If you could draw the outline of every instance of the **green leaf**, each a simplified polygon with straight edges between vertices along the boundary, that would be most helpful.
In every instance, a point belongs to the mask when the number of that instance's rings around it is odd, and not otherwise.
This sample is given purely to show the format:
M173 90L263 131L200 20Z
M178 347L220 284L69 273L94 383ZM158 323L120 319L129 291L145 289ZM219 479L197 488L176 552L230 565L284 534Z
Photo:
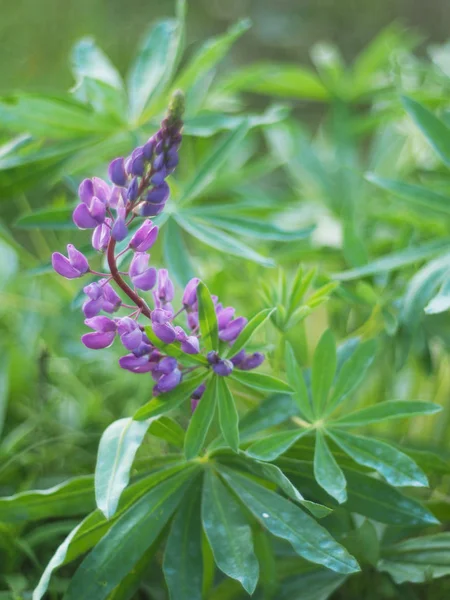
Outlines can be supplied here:
M4 130L21 132L26 131L37 137L73 140L87 135L111 133L115 122L107 115L100 115L84 104L67 96L56 96L37 94L24 94L23 93L4 98L0 102L0 125Z
M268 428L278 425L287 421L293 416L298 414L298 408L292 397L284 394L272 395L265 399L254 409L245 414L240 422L240 428L241 438L253 438L255 434Z
M171 600L202 600L203 565L202 550L202 527L200 513L200 506L198 490L193 489L177 511L170 530L165 549L163 564L163 571Z
M397 487L407 486L420 487L428 485L428 480L423 472L410 457L390 445L380 441L350 434L342 431L332 430L328 430L328 434L335 443L354 460L359 464L372 468L379 472L386 480L390 484Z
M118 519L132 504L136 502L162 481L182 471L187 472L193 472L196 468L195 464L187 468L185 463L177 464L161 469L130 486L125 490L121 498L119 510L110 521L107 521L99 510L93 512L71 532L58 549L47 566L34 593L33 600L40 600L47 589L52 573L60 566L74 560L89 550L99 541Z
M131 468L137 451L142 443L150 424L148 421L135 421L131 418L123 418L112 423L104 432L100 441L95 472L95 493L97 506L108 519L112 517L116 511L121 494L129 483Z
M233 355L234 356L250 342L256 332L269 318L275 312L276 308L270 308L262 310L258 313L249 321L236 340L230 349L228 349L225 356Z
M295 65L271 63L266 62L253 64L249 67L245 67L238 70L220 84L220 89L227 92L244 91L266 94L271 96L292 97L316 100L325 100L329 98L329 93L314 72Z
M283 582L277 596L277 600L327 600L338 590L348 577L325 569L314 569L289 578Z
M322 518L330 514L332 510L325 506L304 499L302 495L298 490L276 465L249 458L250 457L246 456L243 465L259 477L266 479L274 483L291 499L298 502L317 518Z
M366 407L329 422L330 426L337 427L351 427L400 418L404 418L421 415L430 415L442 411L442 406L431 402L413 401L385 401L374 406Z
M10 360L9 353L5 351L3 347L1 347L3 356L2 363L0 366L0 440L2 435L8 403L9 393L9 378ZM0 501L1 504L1 498Z
M293 398L297 404L302 415L303 416L310 421L314 420L313 412L308 392L301 368L297 362L293 349L289 342L286 342L285 358L286 362L286 373L288 382L294 391Z
M108 532L83 561L72 578L65 596L67 600L77 600L81 598L94 598L98 600L104 600L107 596L133 567L155 540L185 495L187 487L187 480L192 477L192 473L184 471L157 486L145 495L125 512L114 524Z
M77 41L72 50L71 57L71 65L75 78L79 81L86 77L101 81L106 84L119 90L123 89L123 82L119 73L110 60L96 44L93 38L86 37Z
M403 96L402 101L403 106L408 114L423 133L429 143L447 166L450 166L450 131L445 122L440 119L418 102L410 98Z
M224 232L209 225L202 224L199 220L191 218L186 218L186 215L176 214L175 218L180 226L187 232L203 243L229 255L237 256L257 263L270 268L274 264L273 260L265 257L232 236Z
M220 214L216 215L209 213L203 217L208 222L216 226L231 232L259 239L266 240L285 242L302 240L307 238L311 235L315 228L314 226L299 230L284 230L272 223L244 217L231 217Z
M335 338L330 330L327 330L322 336L318 344L313 357L311 386L312 392L314 414L318 417L322 415L325 409L328 396L335 375L337 362Z
M222 60L236 40L244 33L248 30L251 24L248 19L244 19L233 25L224 35L214 37L206 41L176 79L173 85L173 89L189 90L193 85L197 81L209 71L215 67L218 62Z
M207 383L206 389L191 418L185 437L184 451L187 461L197 457L205 443L207 434L215 413L217 398L217 375Z
M187 184L179 201L182 205L201 195L214 179L216 174L227 160L233 155L242 142L248 130L248 123L245 121L233 131L221 139L217 145L209 152L205 161L197 168L194 176Z
M141 421L164 414L176 408L192 395L193 391L202 383L206 380L209 375L205 372L194 371L192 375L184 380L173 390L153 398L147 403L137 410L133 417L134 420Z
M272 376L252 371L243 371L236 369L231 372L230 378L245 386L267 392L275 392L291 394L293 393L292 388L284 382Z
M344 547L337 543L324 528L317 524L314 519L305 513L295 504L270 491L235 471L221 466L220 471L230 486L258 521L274 535L290 542L297 554L311 562L321 564L334 571L342 573L353 573L359 570L358 564L353 557L348 554Z
M246 451L248 455L259 460L268 461L273 461L285 452L299 439L310 432L309 428L303 430L292 430L269 435L253 443Z
M154 555L158 545L158 540L156 540L144 554L132 569L112 592L108 595L107 600L131 600L135 599L144 578L149 569L151 560Z
M197 288L198 314L201 337L201 342L208 351L213 350L218 350L219 343L217 317L213 300L209 291L205 284L201 281L199 281Z
M11 496L0 498L0 521L7 523L42 520L44 519L84 514L95 507L94 497L93 480L91 476L82 476L73 478L49 489L24 492Z
M185 286L189 280L194 277L194 272L190 260L188 252L183 240L183 232L177 223L173 218L169 218L165 227L164 240L164 256L169 272L181 286Z
M184 442L185 431L177 422L170 418L165 416L161 416L150 424L148 431L149 434L164 440L170 444L178 448L183 448Z
M409 205L416 206L423 209L436 211L442 214L450 215L450 198L431 189L416 185L388 179L380 177L372 173L366 174L366 180L382 189L392 193L395 196L406 201Z
M155 98L170 79L177 63L182 38L183 24L175 19L160 20L154 25L144 39L134 64L131 69L128 76L129 106L129 117L131 122L137 122L146 106Z
M254 552L251 529L238 503L216 475L209 469L205 474L202 503L202 517L203 527L214 555L217 566L228 576L240 582L248 594L252 594L257 586L259 571L259 565Z
M447 250L450 243L450 238L443 238L443 239L427 242L421 245L394 252L360 267L339 273L333 275L333 278L342 281L348 281L378 274L393 271L431 257L442 251Z
M65 208L48 208L36 211L30 214L24 215L18 218L14 224L15 227L22 229L38 229L61 230L74 229L75 227L71 217L73 209L64 207Z
M424 310L427 315L434 314L438 314L447 311L450 307L450 275L446 275L438 292L429 302L425 307Z
M327 407L326 414L332 413L334 409L356 389L364 379L367 371L373 361L376 348L376 343L373 339L359 345L347 361L345 361L340 371L332 394Z
M316 431L316 440L314 456L314 475L317 482L329 495L336 499L340 503L347 501L346 482L344 474L339 466L330 450L323 434L321 431Z
M227 385L226 378L222 377L217 377L217 390L220 428L225 441L234 452L238 452L239 446L239 418L234 399Z
M450 574L450 532L444 532L405 540L384 548L382 558L377 565L377 569L382 572L387 572L392 577L396 584L400 585L406 582L419 583L429 583L431 579L439 578Z

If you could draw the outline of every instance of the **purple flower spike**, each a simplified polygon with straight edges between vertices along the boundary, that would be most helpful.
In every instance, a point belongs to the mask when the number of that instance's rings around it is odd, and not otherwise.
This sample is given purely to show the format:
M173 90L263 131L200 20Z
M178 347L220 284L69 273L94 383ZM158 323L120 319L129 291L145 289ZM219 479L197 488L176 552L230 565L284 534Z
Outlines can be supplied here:
M170 191L168 184L164 181L163 183L151 189L147 194L144 201L154 204L158 204L165 203L169 197Z
M146 373L150 372L154 369L154 365L149 360L147 356L136 357L134 354L129 354L119 359L119 363L120 367L126 370L130 371L134 373Z
M92 245L95 250L100 251L106 251L111 235L111 228L112 222L110 218L106 218L104 223L97 225L93 232L92 237Z
M170 373L166 375L162 375L158 382L153 389L153 393L155 394L168 392L172 390L180 383L182 375L180 370L177 368Z
M229 376L233 370L234 366L232 362L228 359L218 360L220 361L216 364L212 365L213 370L217 375L222 376Z
M134 234L131 239L129 244L131 248L138 252L145 252L151 248L155 242L157 238L159 230L157 226L153 225L152 221L148 219L141 226Z
M219 332L219 336L220 340L228 342L234 342L237 338L247 323L247 319L243 317L238 317L229 323L226 328Z
M192 309L197 301L197 287L199 282L199 278L193 278L188 282L186 286L183 294L182 301L184 307Z
M115 322L107 317L101 316L97 316L85 320L85 324L94 330L94 332L83 335L81 339L83 344L88 348L93 349L103 349L112 345L116 334L116 326Z
M156 282L157 276L157 272L155 268L148 266L150 255L145 253L136 253L131 262L129 271L129 275L135 287L144 291L147 291L153 288Z
M108 174L111 181L116 185L121 187L126 186L127 182L127 174L125 168L125 163L124 158L120 157L113 160L109 165L108 170Z
M57 252L52 254L52 265L55 271L60 275L68 279L72 279L80 277L89 271L89 265L85 256L75 248L71 243L67 245L68 258Z

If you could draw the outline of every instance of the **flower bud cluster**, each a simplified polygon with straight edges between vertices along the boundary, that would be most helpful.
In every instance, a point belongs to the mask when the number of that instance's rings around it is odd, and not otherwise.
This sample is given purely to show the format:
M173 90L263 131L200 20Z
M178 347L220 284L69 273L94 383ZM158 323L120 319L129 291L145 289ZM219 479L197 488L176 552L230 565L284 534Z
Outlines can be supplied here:
M79 188L80 202L73 212L73 220L79 229L92 229L92 245L95 250L106 253L109 272L100 273L91 269L86 257L70 243L67 247L67 256L57 252L52 255L52 263L56 272L69 280L85 276L96 276L83 288L85 300L82 306L86 326L92 330L82 336L82 342L89 349L97 350L110 347L117 337L128 353L118 360L120 367L134 373L149 373L154 380L153 391L155 395L173 390L182 380L185 373L199 367L187 367L171 355L170 348L172 344L187 355L194 355L201 352L197 295L198 278L192 279L184 289L180 311L174 312L175 288L166 268L157 269L151 265L149 251L158 239L158 226L148 218L135 230L129 234L131 224L137 216L152 217L162 212L169 195L169 188L166 179L174 170L179 160L178 152L182 139L182 95L176 92L159 131L142 146L137 147L127 158L118 157L111 162L108 169L110 184L96 177L82 181ZM229 360L221 358L216 350L207 354L207 364L219 376L228 376L234 368L248 370L258 367L265 358L259 353L248 355L242 350ZM217 297L213 297L217 318L220 341L232 345L248 321L242 317L235 317L235 308L222 306ZM122 254L130 254L128 271L120 271L116 261ZM205 391L202 384L192 395L193 410ZM125 241L128 237L128 242L120 253L115 250L116 243ZM182 313L187 317L185 327L179 323ZM151 329L144 328L143 318Z

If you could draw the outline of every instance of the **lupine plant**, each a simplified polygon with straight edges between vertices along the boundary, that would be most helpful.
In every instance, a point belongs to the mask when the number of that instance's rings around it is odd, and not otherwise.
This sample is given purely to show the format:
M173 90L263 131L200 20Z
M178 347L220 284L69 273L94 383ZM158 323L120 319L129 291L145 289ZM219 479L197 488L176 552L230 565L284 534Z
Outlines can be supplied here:
M0 293L1 300L0 429L2 433L4 397L10 399L0 446L0 599L189 600L316 600L447 598L450 569L448 427L448 209L448 49L433 53L433 65L411 54L417 37L394 26L384 31L347 67L334 46L318 45L311 50L316 71L296 65L257 63L221 75L215 72L219 60L249 26L245 21L200 47L190 60L180 63L184 32L184 2L179 1L176 18L158 21L144 40L126 82L91 39L78 42L71 57L76 86L64 98L17 93L0 101L0 124L15 137L0 149L0 188L14 210L16 229L1 228ZM324 116L317 128L271 106L262 114L247 113L248 92L320 105Z

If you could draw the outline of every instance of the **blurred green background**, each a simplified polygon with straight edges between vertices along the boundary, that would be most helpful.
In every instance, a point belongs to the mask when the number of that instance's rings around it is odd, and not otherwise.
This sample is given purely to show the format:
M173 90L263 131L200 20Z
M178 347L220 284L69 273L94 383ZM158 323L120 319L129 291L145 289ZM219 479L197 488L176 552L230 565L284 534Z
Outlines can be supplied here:
M409 28L417 28L428 42L442 43L447 40L450 15L450 3L442 0L378 0L257 0L192 0L188 2L187 25L187 45L194 45L212 35L220 33L240 18L249 17L254 25L232 50L228 58L228 66L264 59L307 63L309 48L322 39L336 43L346 58L350 59L358 52L385 26L396 21ZM74 42L81 36L92 35L122 72L129 63L137 44L153 19L173 14L175 4L170 0L47 0L1 0L0 43L2 50L0 93L16 89L64 91L72 84L67 67L69 51Z

